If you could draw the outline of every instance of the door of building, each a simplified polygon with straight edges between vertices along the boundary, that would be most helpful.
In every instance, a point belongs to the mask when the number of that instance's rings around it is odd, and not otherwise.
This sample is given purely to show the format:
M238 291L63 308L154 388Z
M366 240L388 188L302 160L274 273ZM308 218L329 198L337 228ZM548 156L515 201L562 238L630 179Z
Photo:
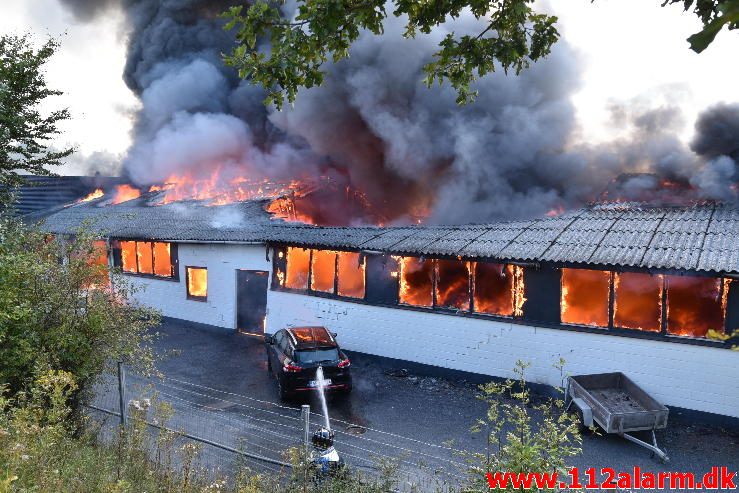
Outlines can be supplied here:
M237 328L240 332L257 335L263 335L266 315L268 280L268 272L264 271L242 270L236 270L236 281L237 285L236 294L236 324Z

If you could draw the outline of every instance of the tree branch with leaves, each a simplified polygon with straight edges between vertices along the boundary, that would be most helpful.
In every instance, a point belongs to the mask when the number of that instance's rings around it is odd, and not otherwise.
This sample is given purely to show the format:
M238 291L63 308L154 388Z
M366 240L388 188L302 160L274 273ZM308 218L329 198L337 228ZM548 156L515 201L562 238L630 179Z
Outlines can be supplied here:
M51 143L60 133L59 124L71 117L67 108L59 109L43 114L40 107L50 97L61 95L61 91L50 89L47 85L43 68L59 47L59 42L51 38L39 48L34 48L29 35L22 36L2 35L0 39L0 188L13 187L23 183L22 172L40 175L50 175L49 167L62 165L62 160L74 152L73 147L57 150L52 148Z
M518 74L532 63L546 57L560 36L556 27L557 17L533 9L534 0L392 0L303 0L298 3L295 14L289 16L283 9L285 2L258 0L249 7L235 6L222 15L228 20L226 28L235 32L237 43L233 50L224 56L225 62L238 70L240 77L267 89L266 105L273 104L280 110L286 102L293 103L300 89L320 86L324 79L323 64L329 61L337 62L348 57L351 46L363 31L383 36L383 22L389 15L387 9L392 8L391 16L407 18L403 37L414 38L419 34L429 34L435 28L468 12L485 25L477 35L460 35L451 31L439 44L439 49L424 66L426 85L449 83L456 91L458 105L474 101L478 93L471 87L477 79L499 70ZM705 49L725 26L734 30L739 24L739 0L663 0L662 6L680 3L686 11L691 11L704 23L704 30L688 38L693 50L699 52Z
M265 102L281 108L286 100L293 104L300 88L319 86L325 78L321 66L329 60L335 62L348 57L350 48L363 30L381 36L388 5L384 0L306 0L300 3L294 18L288 18L281 8L282 3L258 1L247 9L239 5L232 8L223 15L229 19L226 29L235 29L238 45L225 57L226 63L238 69L240 76L266 88L268 92ZM474 80L498 69L518 73L535 61L546 56L559 36L555 27L556 17L536 12L532 7L533 0L442 0L434 2L421 2L417 0L395 0L392 14L396 17L407 16L404 37L413 39L418 33L427 34L435 27L460 16L466 8L476 19L486 21L486 26L479 34L458 36L451 32L440 44L439 50L424 68L426 85L449 82L458 93L457 102L463 104L474 100L477 93L470 87ZM269 39L269 51L260 50L260 40Z

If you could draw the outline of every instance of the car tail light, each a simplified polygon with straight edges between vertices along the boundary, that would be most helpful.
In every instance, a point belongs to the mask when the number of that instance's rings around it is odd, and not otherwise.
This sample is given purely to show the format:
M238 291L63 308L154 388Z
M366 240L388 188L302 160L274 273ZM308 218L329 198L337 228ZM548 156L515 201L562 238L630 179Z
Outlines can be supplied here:
M295 365L289 362L286 362L283 367L283 370L287 372L300 372L304 369L302 367Z
M347 358L340 361L339 362L337 366L340 368L342 368L349 367L351 363L349 359Z

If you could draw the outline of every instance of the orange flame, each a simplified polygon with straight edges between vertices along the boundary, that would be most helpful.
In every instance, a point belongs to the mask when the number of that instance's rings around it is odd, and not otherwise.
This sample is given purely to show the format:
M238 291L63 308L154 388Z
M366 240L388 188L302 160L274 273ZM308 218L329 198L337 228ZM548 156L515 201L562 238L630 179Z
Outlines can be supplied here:
M662 310L662 296L663 276L645 273L617 272L614 276L614 326L624 328L646 331L661 332Z
M513 287L514 293L514 316L519 317L523 316L523 307L527 300L525 296L524 271L523 267L519 266L513 266L514 280Z
M433 260L422 260L416 257L400 257L400 286L399 297L401 303L410 305L430 307L433 303Z
M207 271L205 268L187 267L188 296L199 298L207 298Z
M160 204L167 204L175 201L190 200L207 201L209 205L221 205L229 203L264 198L276 198L281 196L292 195L303 196L312 189L304 183L296 180L285 183L271 182L268 178L258 179L253 179L242 176L230 177L223 177L219 167L208 176L204 177L196 177L189 173L182 175L170 175L162 185L153 185L149 188L149 192L163 192L156 202Z
M609 323L609 301L611 272L586 269L562 268L561 299L561 319L563 323L601 327L607 327Z
M560 205L556 207L549 210L546 214L547 217L556 217L564 213L565 211L564 207Z
M111 202L113 205L132 200L138 198L141 194L140 190L132 186L127 184L125 184L116 186L114 198Z
M100 188L98 188L83 198L78 201L78 202L82 203L83 202L87 202L101 197L104 195L104 191Z

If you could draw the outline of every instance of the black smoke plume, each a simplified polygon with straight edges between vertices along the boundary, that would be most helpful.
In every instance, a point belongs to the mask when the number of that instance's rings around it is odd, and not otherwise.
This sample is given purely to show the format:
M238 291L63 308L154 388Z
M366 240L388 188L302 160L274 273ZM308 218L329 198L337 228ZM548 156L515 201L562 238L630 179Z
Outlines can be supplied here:
M450 29L459 34L480 33L481 23L465 16L414 40L402 38L402 19L388 18L384 36L363 35L353 48L351 58L329 66L324 86L302 92L293 108L278 112L262 107L263 90L241 80L221 63L221 54L230 50L234 41L217 15L234 1L180 0L118 0L117 7L125 9L130 26L128 57L123 78L143 102L135 127L134 142L123 165L128 177L140 186L159 183L172 174L209 175L217 166L225 178L242 175L282 180L327 176L340 192L349 186L361 191L375 215L350 217L333 202L342 194L321 196L322 219L334 223L370 221L402 222L427 208L430 223L480 222L533 216L600 198L644 199L657 193L666 181L683 184L694 199L735 200L739 141L739 104L713 107L699 117L691 149L675 136L681 116L678 108L614 108L614 123L628 128L627 136L604 145L576 144L578 130L572 96L580 85L581 66L565 38L557 44L550 57L517 76L496 73L478 81L479 98L474 104L459 107L449 86L425 88L420 70L438 48L438 42ZM90 19L115 1L63 0L82 19Z

